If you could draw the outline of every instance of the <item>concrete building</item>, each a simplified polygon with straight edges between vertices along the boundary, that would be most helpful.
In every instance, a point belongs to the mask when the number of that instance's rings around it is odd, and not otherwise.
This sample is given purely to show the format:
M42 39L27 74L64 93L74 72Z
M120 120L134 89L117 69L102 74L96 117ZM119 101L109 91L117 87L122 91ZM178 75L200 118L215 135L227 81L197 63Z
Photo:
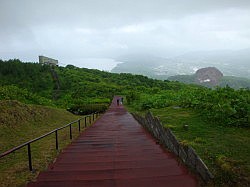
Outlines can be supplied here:
M53 59L48 57L43 56L39 56L39 63L42 64L50 65L54 66L58 66L58 60Z

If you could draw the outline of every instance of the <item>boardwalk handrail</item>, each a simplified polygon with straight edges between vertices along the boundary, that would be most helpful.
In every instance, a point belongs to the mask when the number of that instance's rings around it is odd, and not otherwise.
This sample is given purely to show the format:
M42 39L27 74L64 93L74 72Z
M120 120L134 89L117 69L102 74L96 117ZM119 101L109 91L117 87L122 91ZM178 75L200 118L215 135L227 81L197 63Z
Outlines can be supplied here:
M81 120L85 119L84 120L84 126L86 129L87 121L87 117L88 119L90 124L92 120L94 121L97 117L100 114L98 113L92 113L94 114L87 115L81 118L71 122L63 126L53 130L41 136L26 142L11 149L4 152L0 154L0 158L2 158L22 148L26 146L28 147L28 154L29 166L29 170L31 171L33 170L32 166L31 151L31 143L35 142L52 134L53 133L55 133L56 143L56 150L58 150L59 149L58 144L58 131L63 129L69 126L70 132L70 139L72 139L72 126L73 124L78 122L78 129L80 133L81 127Z

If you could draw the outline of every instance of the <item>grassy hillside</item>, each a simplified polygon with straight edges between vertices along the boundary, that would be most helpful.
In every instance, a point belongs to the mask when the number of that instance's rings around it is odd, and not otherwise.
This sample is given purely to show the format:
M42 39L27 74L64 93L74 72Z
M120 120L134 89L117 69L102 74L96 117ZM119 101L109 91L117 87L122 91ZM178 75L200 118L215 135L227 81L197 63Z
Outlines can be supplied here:
M190 109L174 107L173 106L160 109L151 109L154 115L158 116L164 126L172 129L178 140L184 144L192 146L207 165L209 169L215 177L215 186L226 186L241 187L250 185L250 145L250 129L234 127L226 128L220 125L216 125L212 122L206 121L196 112ZM188 125L188 130L184 129L184 125Z
M2 100L0 103L0 150L1 153L8 150L29 140L40 136L54 129L62 126L72 121L80 118L80 116L76 116L62 109L58 109L35 105L29 105L21 103L17 101L9 100ZM39 170L45 169L50 162L52 162L57 153L55 149L55 139L54 134L34 143L31 144L33 166L35 169L34 173L29 172L28 167L27 149L26 147L19 150L12 154L0 159L0 187L9 186L17 186L24 185L27 181L35 178ZM69 130L66 129L59 132L59 145L60 149L67 145L69 142ZM73 127L74 137L78 136L78 127Z

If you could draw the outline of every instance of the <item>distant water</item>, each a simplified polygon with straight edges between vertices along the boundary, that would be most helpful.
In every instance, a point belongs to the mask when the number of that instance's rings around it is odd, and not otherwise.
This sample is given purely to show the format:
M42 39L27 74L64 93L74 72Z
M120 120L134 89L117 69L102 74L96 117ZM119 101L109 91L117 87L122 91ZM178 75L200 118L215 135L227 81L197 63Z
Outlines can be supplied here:
M83 58L81 59L74 59L69 61L71 62L67 62L67 64L71 64L78 67L84 68L95 69L107 71L110 71L118 64L123 62L114 61L116 60L109 58Z

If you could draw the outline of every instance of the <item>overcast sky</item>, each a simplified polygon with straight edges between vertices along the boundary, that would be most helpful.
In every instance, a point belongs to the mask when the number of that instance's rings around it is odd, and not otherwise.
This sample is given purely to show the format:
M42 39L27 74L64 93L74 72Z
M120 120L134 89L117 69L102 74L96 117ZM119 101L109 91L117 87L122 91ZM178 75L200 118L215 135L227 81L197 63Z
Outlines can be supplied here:
M18 58L24 61L38 61L38 55L43 55L58 59L61 64L73 64L80 67L87 67L107 70L113 67L117 63L113 60L122 55L138 53L152 54L157 56L168 57L178 55L190 51L203 50L231 49L236 50L250 47L250 0L0 0L0 59Z

